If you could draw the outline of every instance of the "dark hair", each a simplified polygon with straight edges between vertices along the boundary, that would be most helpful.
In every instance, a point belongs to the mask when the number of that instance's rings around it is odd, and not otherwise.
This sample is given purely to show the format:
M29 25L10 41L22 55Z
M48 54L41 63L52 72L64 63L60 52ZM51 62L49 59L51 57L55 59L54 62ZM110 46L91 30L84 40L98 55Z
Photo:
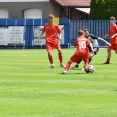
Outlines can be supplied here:
M88 31L88 29L83 29L84 32Z

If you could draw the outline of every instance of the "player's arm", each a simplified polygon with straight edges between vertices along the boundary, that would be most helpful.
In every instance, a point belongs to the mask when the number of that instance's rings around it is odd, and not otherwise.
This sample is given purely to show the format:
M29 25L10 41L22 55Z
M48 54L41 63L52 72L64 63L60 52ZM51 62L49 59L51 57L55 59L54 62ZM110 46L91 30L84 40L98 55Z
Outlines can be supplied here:
M111 36L111 40L112 39L116 36L117 36L117 26L115 26L115 34Z
M60 40L62 40L61 36L61 32L59 35L57 32L57 38Z
M104 37L105 38L107 38L109 36L108 32Z
M57 34L57 39L62 40L61 35L61 30L57 24L55 27L55 30Z
M89 35L92 39L96 39L106 43L106 44L110 46L112 45L105 40L101 38L94 35Z
M38 37L38 41L39 40L45 31L44 28L41 33Z
M90 34L87 36L89 36L93 39L98 39L98 37L94 35Z
M105 40L99 37L98 36L98 40L99 40L106 43L109 47L110 46L112 45Z
M111 37L112 40L116 35L117 37L117 33L115 34L112 36Z
M77 48L78 46L77 38L74 42L74 47Z
M86 41L88 44L87 43L88 47L90 46L92 54L93 53L94 53L93 45L92 44L89 40L90 39L85 38L88 39ZM91 38L92 38L92 37L91 36Z

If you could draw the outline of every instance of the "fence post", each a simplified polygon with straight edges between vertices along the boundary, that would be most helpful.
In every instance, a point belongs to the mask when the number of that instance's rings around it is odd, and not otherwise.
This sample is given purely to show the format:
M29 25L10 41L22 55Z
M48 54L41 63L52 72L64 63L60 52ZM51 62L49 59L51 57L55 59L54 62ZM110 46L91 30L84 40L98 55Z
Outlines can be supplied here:
M68 49L69 37L69 23L68 18L60 18L60 25L64 25L64 47L67 47Z

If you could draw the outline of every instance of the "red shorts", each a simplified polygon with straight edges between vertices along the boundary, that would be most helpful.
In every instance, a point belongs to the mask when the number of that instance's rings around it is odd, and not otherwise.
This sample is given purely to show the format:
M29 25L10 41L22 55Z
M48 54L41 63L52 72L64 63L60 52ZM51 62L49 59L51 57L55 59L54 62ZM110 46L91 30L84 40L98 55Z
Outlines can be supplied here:
M117 44L111 44L111 46L108 46L108 50L117 50Z
M46 43L46 49L51 51L51 50L60 48L60 43L59 45L58 39L55 43L51 43L51 42Z
M83 60L84 61L88 61L89 57L89 55L81 55L76 53L69 59L73 62L79 62L82 58Z

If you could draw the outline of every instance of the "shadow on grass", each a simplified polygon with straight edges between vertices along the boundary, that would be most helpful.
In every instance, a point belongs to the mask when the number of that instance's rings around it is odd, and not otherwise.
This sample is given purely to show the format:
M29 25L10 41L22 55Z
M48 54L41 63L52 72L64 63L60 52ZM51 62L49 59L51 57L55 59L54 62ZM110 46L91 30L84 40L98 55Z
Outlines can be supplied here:
M83 70L79 68L75 68L77 69L68 69L71 70Z
M44 68L34 67L27 68L29 67L25 67L25 69L46 69L48 68Z
M114 63L106 64L102 63L90 63L90 65L105 65L116 64Z
M88 74L84 72L85 73L68 73L64 74L60 73L62 75L73 75L84 74Z

